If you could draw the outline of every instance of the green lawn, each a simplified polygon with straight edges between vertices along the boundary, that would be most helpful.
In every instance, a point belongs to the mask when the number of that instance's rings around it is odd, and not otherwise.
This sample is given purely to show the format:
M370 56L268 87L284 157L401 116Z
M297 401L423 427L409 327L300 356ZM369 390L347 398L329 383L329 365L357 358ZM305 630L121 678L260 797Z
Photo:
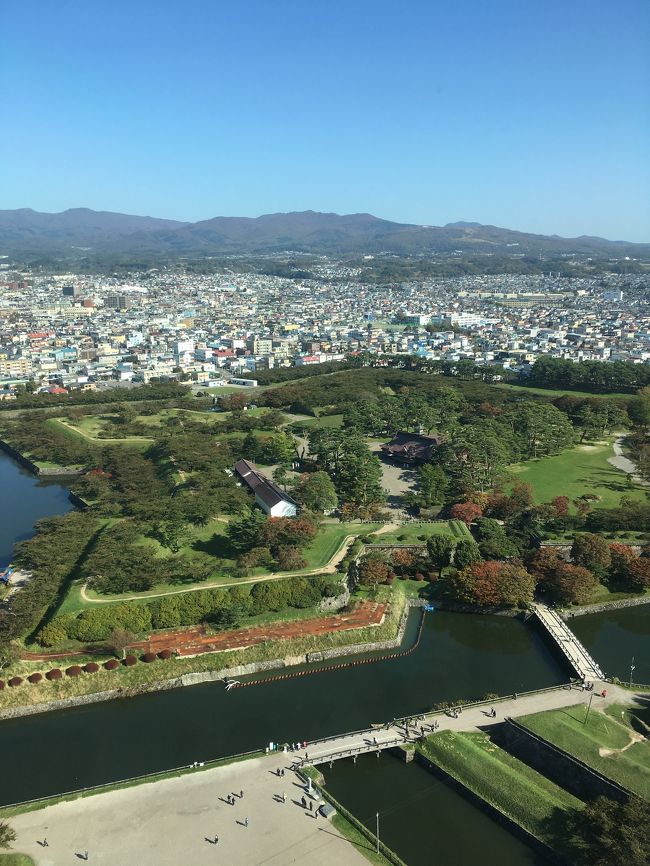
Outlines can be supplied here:
M342 426L343 416L342 414L333 414L329 415L325 415L315 418L307 418L298 422L293 422L310 429L314 429L340 427Z
M137 596L137 600L145 601L152 596L186 590L199 590L247 579L235 577L230 570L235 565L226 537L227 523L215 518L204 527L194 528L192 541L178 552L193 559L214 564L214 572L207 580L193 583L168 583L164 578L166 560L170 558L170 554L155 539L143 536L139 543L150 549L153 558L160 562L161 582L147 592L105 595L86 589L89 601L85 601L81 594L82 582L77 582L72 585L58 613L75 613L91 605L94 600L109 599L116 602ZM342 545L347 536L369 533L379 528L380 524L337 524L324 525L310 545L302 552L308 564L304 568L293 572L298 576L326 566ZM250 578L269 574L268 568L251 569Z
M641 500L645 499L645 490L637 485L628 486L626 474L608 463L607 459L613 455L612 444L610 442L590 445L579 445L565 451L561 454L513 465L510 470L517 474L517 480L531 484L536 502L540 503L549 501L556 496L566 496L573 500L585 494L595 494L602 498L593 504L597 506L616 507L622 494Z
M631 399L634 395L630 393L597 394L583 391L579 391L551 389L508 383L492 383L492 387L529 393L553 398L566 395L570 396L594 399Z
M391 532L382 534L373 539L377 543L399 543L412 544L423 543L419 536L447 535L457 539L471 539L471 533L464 522L457 520L416 523L408 523Z
M79 423L60 418L51 418L46 421L47 425L55 426L57 430L65 435L79 439L89 444L100 446L108 444L114 445L118 444L146 448L155 440L149 438L129 436L121 438L98 438L98 433L102 431L111 432L111 425L106 422L102 423L101 415L82 418ZM84 429L84 423L89 429Z
M585 726L586 707L580 706L561 710L549 711L519 718L518 721L540 736L558 746L618 783L644 797L650 798L650 742L633 742L633 732L630 727L606 714L592 709Z
M29 856L18 853L1 852L0 855L0 866L35 866L34 861Z
M568 792L494 744L487 735L480 733L459 733L444 731L428 737L424 744L418 747L424 754L471 790L537 837L551 843L553 839L553 831L549 829L548 821L558 815L554 810L583 809L583 803Z

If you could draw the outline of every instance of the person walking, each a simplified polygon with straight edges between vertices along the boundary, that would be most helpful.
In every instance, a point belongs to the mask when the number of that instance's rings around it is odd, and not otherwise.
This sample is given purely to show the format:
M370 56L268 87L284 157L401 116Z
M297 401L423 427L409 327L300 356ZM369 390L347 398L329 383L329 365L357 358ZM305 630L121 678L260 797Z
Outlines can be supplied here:
M249 825L249 821L248 817L245 817L244 822L245 827L248 827Z
M243 799L244 794L242 789L241 791L240 789L240 793L239 795L240 799Z
M282 800L286 805L287 796L285 792L283 792L282 796Z
M214 838L214 844L217 845L219 841L219 839L218 835L215 835Z

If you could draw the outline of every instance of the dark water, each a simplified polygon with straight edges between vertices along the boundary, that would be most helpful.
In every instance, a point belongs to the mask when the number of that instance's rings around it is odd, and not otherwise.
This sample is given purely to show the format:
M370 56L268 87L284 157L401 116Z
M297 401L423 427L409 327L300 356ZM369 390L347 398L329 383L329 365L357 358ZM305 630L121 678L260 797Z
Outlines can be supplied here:
M263 747L270 741L307 740L366 727L371 723L421 711L444 699L480 697L486 692L509 693L565 682L567 675L536 631L521 622L509 618L436 612L427 616L419 649L404 658L225 692L222 684L212 683L30 717L0 723L0 803L4 804L115 780ZM412 635L417 626L419 614L413 613L409 624Z
M334 797L372 831L376 833L376 812L380 813L379 826L380 838L410 866L519 866L541 866L545 862L526 845L462 796L416 763L406 764L385 752L378 758L374 755L359 756L355 766L350 760L337 761L331 770L326 764L319 768L324 772L327 788Z
M26 470L0 450L0 571L11 561L13 546L18 541L31 537L34 525L39 519L65 513L72 508L66 488L59 482L41 480Z
M641 605L636 607L614 610L572 618L568 623L570 627L587 648L603 670L606 675L618 677L622 680L629 680L631 662L634 657L633 681L644 684L650 684L650 605Z

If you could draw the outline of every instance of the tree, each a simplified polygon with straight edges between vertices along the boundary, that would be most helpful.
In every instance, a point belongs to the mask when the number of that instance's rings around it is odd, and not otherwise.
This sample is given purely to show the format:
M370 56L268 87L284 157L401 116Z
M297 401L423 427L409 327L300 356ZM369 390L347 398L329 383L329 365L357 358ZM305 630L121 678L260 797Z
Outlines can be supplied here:
M432 464L424 464L420 469L418 479L418 490L417 499L420 506L426 507L443 503L449 486L449 479L441 466Z
M375 586L379 583L385 583L387 579L390 570L388 565L380 556L376 555L370 554L360 562L358 572L359 582L364 585L370 585Z
M519 406L508 414L513 432L518 438L524 455L529 458L535 458L543 454L555 454L573 443L575 435L571 424L567 416L553 405L529 401Z
M631 589L638 591L642 591L650 587L650 559L643 557L636 557L627 564L624 579Z
M481 555L484 559L503 559L519 555L519 550L517 546L507 534L505 529L498 521L488 518L480 518L476 523L476 533L479 543L479 547Z
M179 517L172 517L174 518L159 522L155 525L153 533L162 546L168 549L173 553L178 553L183 546L190 540L190 534L184 521Z
M229 522L226 533L231 546L236 553L245 553L254 547L258 546L258 539L263 528L266 524L267 520L265 516L261 511L254 509L248 514L238 520L233 520Z
M600 536L592 533L582 533L576 535L571 549L571 556L574 563L589 569L599 576L603 576L611 564L611 555L607 541Z
M650 835L647 830L650 825L650 803L642 798L634 796L623 804L606 797L599 797L587 803L584 809L571 811L565 820L568 839L572 849L572 862L579 866L646 866L650 860Z
M469 526L472 522L482 515L482 509L474 503L470 502L461 502L461 503L454 504L450 510L450 516L454 519L461 520Z
M467 539L462 539L457 542L453 556L453 563L459 569L464 569L480 561L482 557L478 546L474 541Z
M124 657L125 649L136 641L136 636L129 630L121 628L115 628L110 634L106 642L107 648L111 650L117 656Z
M330 512L338 506L338 499L334 485L326 471L318 471L313 473L301 475L296 485L292 491L293 495L297 502L309 510L317 513Z
M548 574L542 583L543 587L554 600L561 604L586 604L592 599L593 595L599 584L598 580L594 574L586 568L570 564L564 561L560 560L556 569Z
M11 847L11 843L16 840L16 833L6 821L0 821L0 849L7 849Z
M439 576L442 576L443 569L450 564L454 543L452 539L443 535L431 535L427 541L427 548L429 557L434 565L438 568Z
M568 497L564 496L556 496L551 501L556 517L562 518L567 516L569 512L569 505L570 501Z
M631 546L619 543L610 543L609 547L611 562L609 574L615 580L625 580L628 564L637 557Z
M491 561L477 563L459 571L450 579L451 592L458 600L484 606L497 606L520 607L525 606L532 601L535 587L535 580L521 565Z

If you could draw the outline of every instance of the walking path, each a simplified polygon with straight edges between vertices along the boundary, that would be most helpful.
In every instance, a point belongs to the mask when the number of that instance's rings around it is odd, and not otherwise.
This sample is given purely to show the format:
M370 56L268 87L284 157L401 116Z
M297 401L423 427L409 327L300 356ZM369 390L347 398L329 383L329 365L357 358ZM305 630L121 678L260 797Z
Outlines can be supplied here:
M620 434L613 444L614 457L608 458L608 462L616 468L631 476L636 484L646 487L650 486L650 484L642 478L638 472L638 468L636 464L625 455L623 445L626 437Z
M156 593L143 593L131 595L117 595L106 598L100 598L90 597L87 592L87 587L85 583L80 589L80 594L83 600L89 604L113 604L124 601L142 600L197 591L205 589L220 588L278 580L294 577L307 577L335 573L339 564L344 558L357 535L348 535L343 540L338 549L326 564L319 567L305 570L272 573L268 573L248 578L240 578L234 581L225 582L221 581L206 581L184 588Z
M13 848L32 857L38 866L84 862L77 856L88 851L88 862L96 866L205 866L217 863L232 866L332 866L369 866L366 857L325 819L301 805L301 797L306 796L304 784L290 769L289 756L275 753L271 756L232 764L192 774L58 804L11 818L11 824L18 836ZM226 801L228 794L241 792L245 797L235 796L233 806ZM278 768L285 768L285 777L276 776ZM38 844L46 839L47 847Z
M540 603L536 603L532 605L534 613L581 679L590 680L601 680L605 677L599 666L557 612Z
M588 692L579 686L565 686L510 698L476 706L466 707L455 718L442 711L433 712L416 717L407 727L402 720L382 728L375 728L310 743L296 754L296 764L318 764L367 752L377 751L417 740L423 734L430 734L437 722L439 730L464 731L477 731L503 722L504 718L521 716L539 712L587 703L591 699L593 709L603 709L608 702L627 704L633 703L633 694L612 684L596 681L593 692ZM489 716L492 705L496 711L496 717ZM606 699L600 696L604 688L607 693Z

